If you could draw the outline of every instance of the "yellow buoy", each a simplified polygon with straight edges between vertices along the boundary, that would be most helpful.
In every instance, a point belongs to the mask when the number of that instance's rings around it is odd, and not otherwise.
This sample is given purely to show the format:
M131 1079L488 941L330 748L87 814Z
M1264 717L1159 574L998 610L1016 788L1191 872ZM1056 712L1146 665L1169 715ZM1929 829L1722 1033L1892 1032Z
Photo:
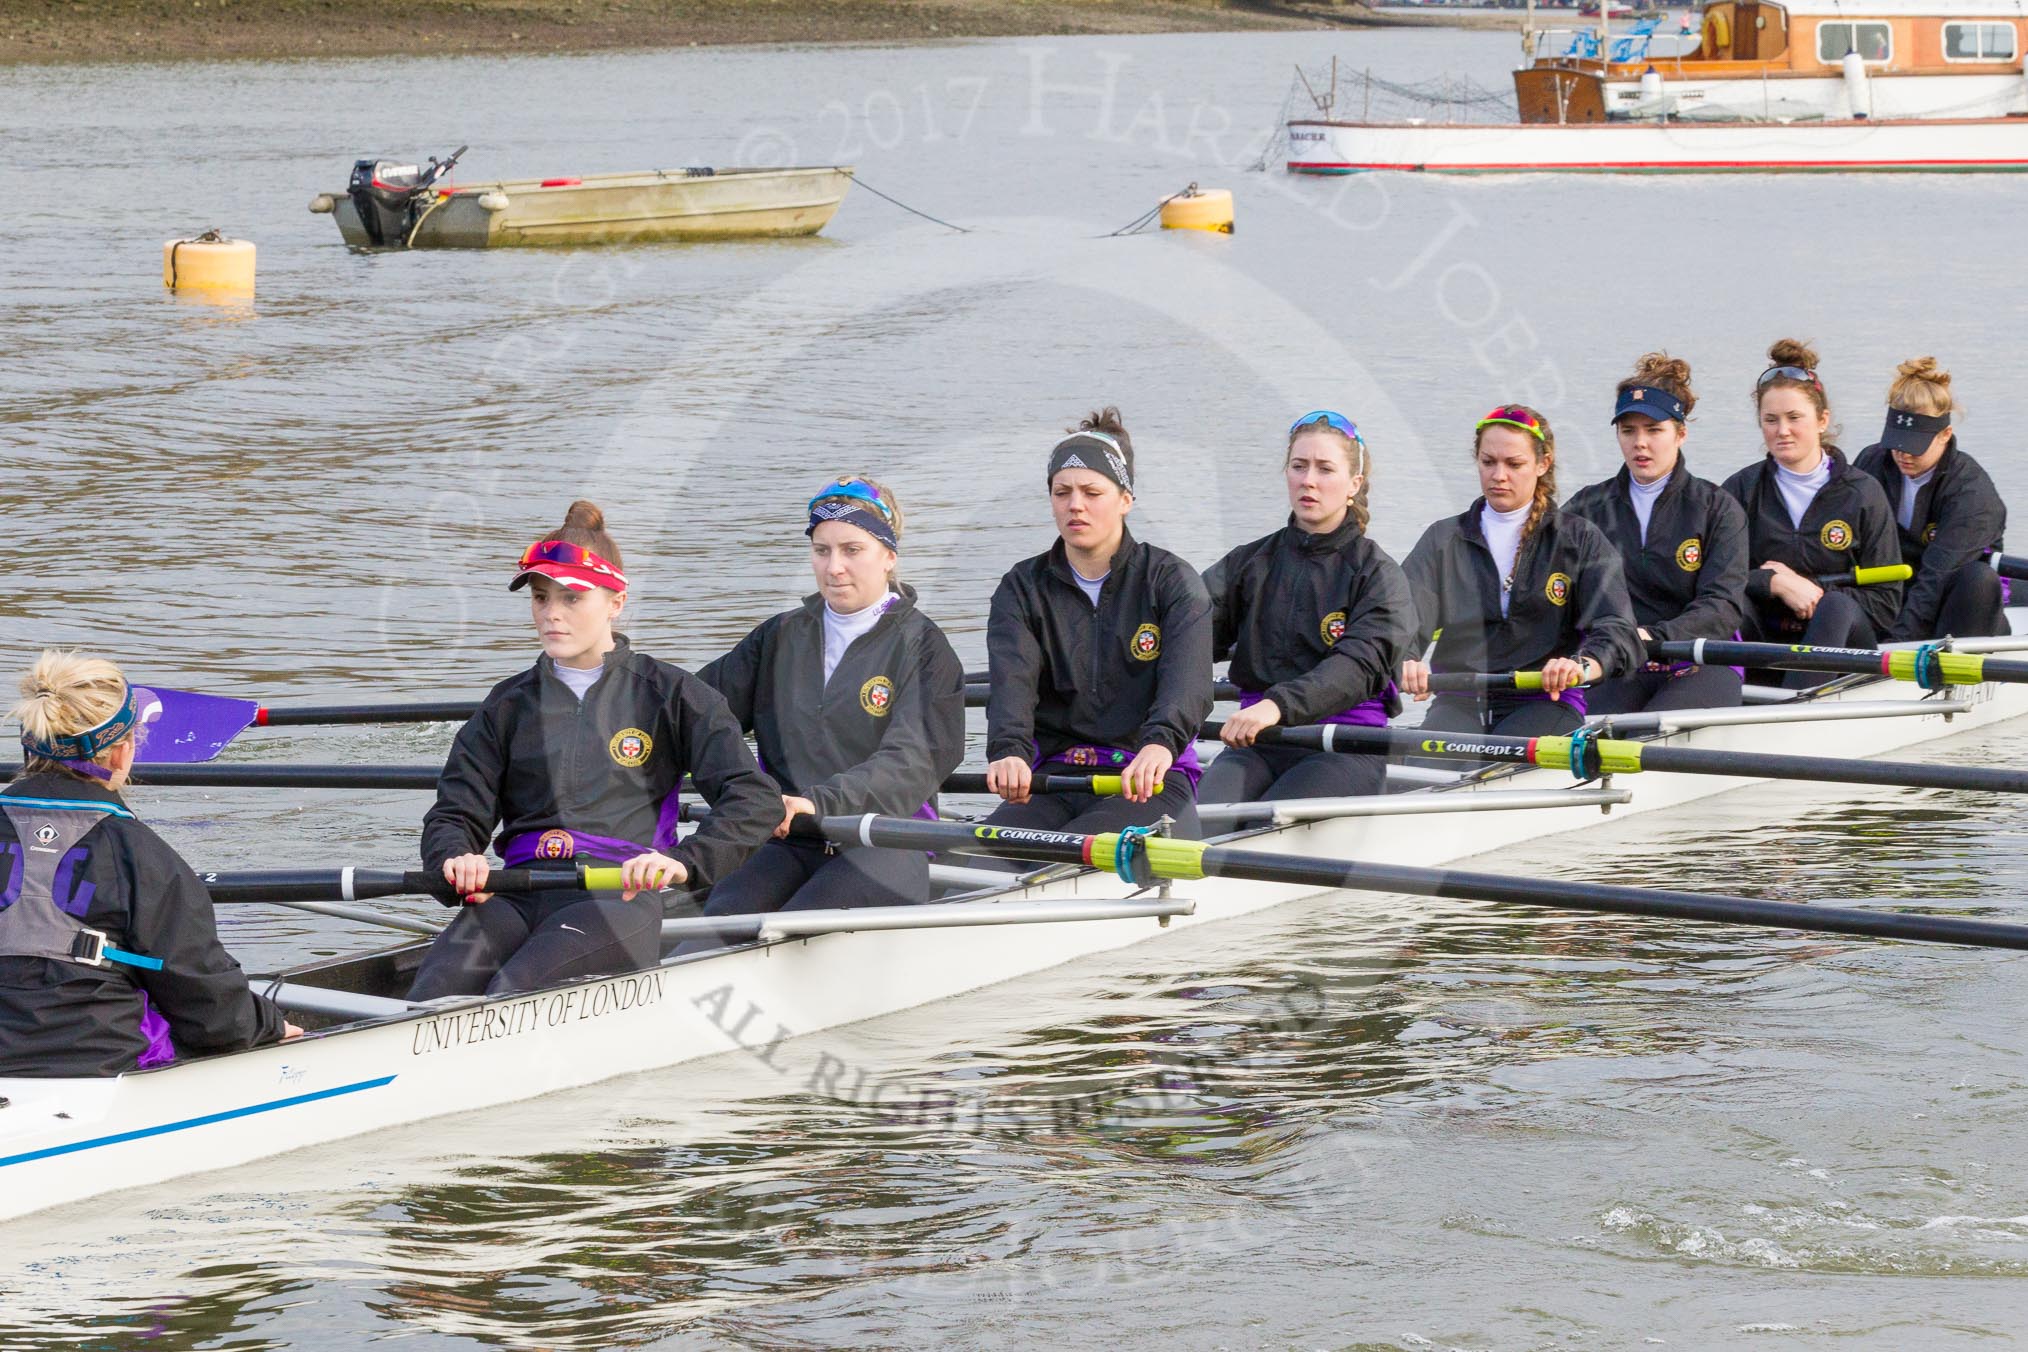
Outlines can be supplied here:
M1231 192L1223 189L1200 189L1193 182L1184 191L1165 202L1160 209L1160 224L1163 229L1190 229L1231 234L1234 229L1234 206Z
M182 291L191 290L251 293L254 289L256 248L252 242L227 238L214 229L200 236L164 242L163 250L163 281L171 290Z

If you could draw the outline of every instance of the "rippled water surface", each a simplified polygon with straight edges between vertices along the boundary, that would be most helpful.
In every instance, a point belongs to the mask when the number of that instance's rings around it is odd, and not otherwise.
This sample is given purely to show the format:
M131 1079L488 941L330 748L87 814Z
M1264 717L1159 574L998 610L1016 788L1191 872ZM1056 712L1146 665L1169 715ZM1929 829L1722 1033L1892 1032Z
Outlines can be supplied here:
M2014 258L2028 185L2008 178L1326 182L1246 172L1300 58L1415 80L1454 70L1497 83L1515 47L1504 34L1124 38L535 59L17 69L0 80L10 230L0 309L6 655L62 640L106 647L153 681L277 701L474 695L531 656L506 565L573 495L604 502L628 554L635 640L672 660L704 661L802 589L799 506L826 472L866 466L895 484L910 512L905 571L975 666L992 581L1048 540L1039 461L1054 432L1094 402L1120 403L1142 454L1136 530L1203 563L1280 521L1277 433L1301 409L1346 407L1378 456L1375 534L1395 551L1472 495L1464 447L1484 406L1528 398L1558 422L1565 491L1612 468L1606 393L1639 351L1666 345L1698 368L1692 463L1716 478L1756 452L1745 392L1772 337L1816 337L1850 447L1868 441L1895 360L1933 350L1959 375L1967 443L2009 491L2028 471L2011 431L2028 413L2015 359L2028 292ZM879 1089L851 1099L800 1089L734 1057L342 1144L0 1228L0 1342L9 1347L515 1346L1048 1344L1371 1347L1938 1346L2010 1341L2028 1320L2019 960L2001 955L1340 895L1182 934L820 1039ZM858 190L816 240L604 251L352 256L304 205L362 154L440 151L468 141L474 177L702 164L856 161L868 185L974 229L956 235ZM1807 797L1763 788L1508 853L1497 867L1814 899L1897 900L2016 914L2028 817L2004 800L1864 790ZM415 795L154 790L136 799L191 858L211 867L406 860L421 807ZM161 240L216 224L260 244L260 299L249 308L176 302L155 281ZM392 728L248 739L236 758L415 762L442 755L448 730ZM377 940L374 931L246 907L225 917L227 940L255 968ZM1192 179L1237 193L1235 236L1107 235ZM1983 764L2021 759L2022 736L2007 729L1925 752Z

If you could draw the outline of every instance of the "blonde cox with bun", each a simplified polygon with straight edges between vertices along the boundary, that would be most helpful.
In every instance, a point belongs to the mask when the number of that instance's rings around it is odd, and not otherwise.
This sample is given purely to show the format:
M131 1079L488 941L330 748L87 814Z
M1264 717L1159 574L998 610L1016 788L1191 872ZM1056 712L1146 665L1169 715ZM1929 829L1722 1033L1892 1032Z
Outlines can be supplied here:
M1899 410L1931 416L1951 415L1962 411L1952 392L1952 377L1940 365L1934 356L1923 356L1901 362L1888 392L1888 406Z
M126 698L127 682L118 666L112 661L73 650L46 649L18 684L22 698L10 715L26 734L42 741L81 734L99 726L119 712ZM43 757L27 756L24 772L54 769L77 775L71 767ZM111 754L111 747L99 759Z

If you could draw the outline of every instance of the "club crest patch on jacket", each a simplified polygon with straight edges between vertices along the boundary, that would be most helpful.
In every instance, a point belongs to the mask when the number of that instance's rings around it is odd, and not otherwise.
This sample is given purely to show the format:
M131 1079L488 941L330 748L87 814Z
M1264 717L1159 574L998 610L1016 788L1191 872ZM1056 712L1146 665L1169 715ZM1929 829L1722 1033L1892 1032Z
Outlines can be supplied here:
M1825 548L1837 551L1848 550L1852 542L1852 527L1843 519L1835 519L1826 523L1820 530L1820 542Z
M1161 649L1161 635L1159 626L1152 623L1144 623L1137 628L1132 637L1130 647L1133 657L1140 661L1152 661L1159 657Z
M1567 604L1571 581L1567 573L1555 572L1550 574L1545 584L1544 594L1552 604L1560 607Z
M619 765L631 768L644 764L650 757L653 747L652 737L640 728L623 728L613 736L609 743L609 753L613 761Z
M1674 556L1676 564L1682 571L1695 573L1701 570L1703 559L1701 538L1693 536L1682 541L1677 548Z
M1346 626L1346 611L1338 610L1325 616L1320 625L1320 635L1327 646L1335 645L1343 637Z
M890 713L894 697L894 685L886 675L878 675L866 681L859 689L859 701L864 711L873 717L887 717Z

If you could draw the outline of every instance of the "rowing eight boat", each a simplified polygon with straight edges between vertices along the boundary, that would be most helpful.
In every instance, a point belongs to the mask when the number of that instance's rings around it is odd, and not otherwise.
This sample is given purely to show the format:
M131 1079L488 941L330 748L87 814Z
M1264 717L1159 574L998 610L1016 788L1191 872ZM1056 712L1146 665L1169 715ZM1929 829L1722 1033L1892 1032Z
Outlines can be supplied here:
M499 999L459 998L419 1007L401 999L425 946L415 943L290 971L279 990L311 1032L295 1042L103 1079L0 1079L0 1219L427 1118L506 1103L727 1052L752 1056L782 1076L785 1091L852 1094L850 1068L800 1038L821 1030L903 1010L1157 936L1164 929L1227 919L1314 894L1315 888L1205 878L1171 895L1142 896L1109 872L1048 870L1007 886L973 891L899 916L858 915L866 929L797 934L785 923L729 948L666 961L652 970ZM1752 781L1700 776L1642 775L1635 791L1579 785L1567 773L1510 766L1421 788L1384 805L1385 816L1354 800L1303 805L1269 820L1266 807L1205 817L1253 850L1440 865L1605 820L1603 812L1646 813L1674 807ZM1889 681L1850 676L1798 702L1681 718L1657 733L1668 744L1727 750L1875 755L2028 714L2028 686L1985 684L1925 695ZM824 928L805 913L800 928ZM1469 826L1445 818L1469 812Z

